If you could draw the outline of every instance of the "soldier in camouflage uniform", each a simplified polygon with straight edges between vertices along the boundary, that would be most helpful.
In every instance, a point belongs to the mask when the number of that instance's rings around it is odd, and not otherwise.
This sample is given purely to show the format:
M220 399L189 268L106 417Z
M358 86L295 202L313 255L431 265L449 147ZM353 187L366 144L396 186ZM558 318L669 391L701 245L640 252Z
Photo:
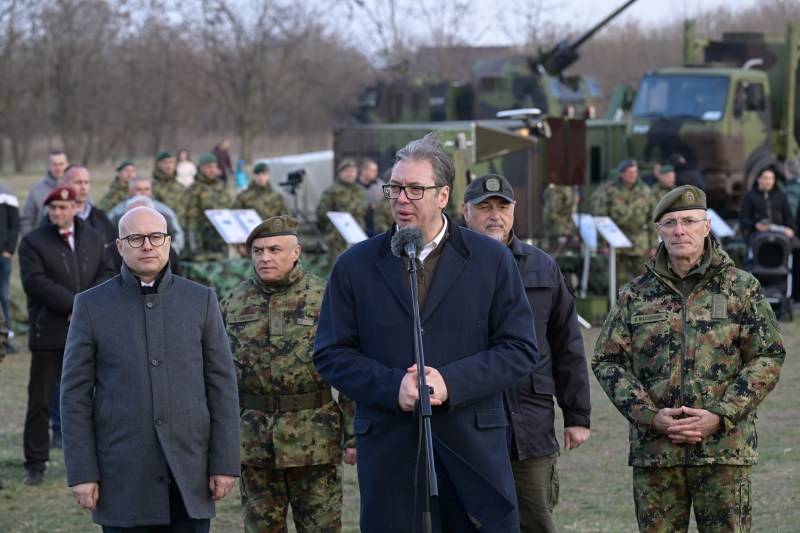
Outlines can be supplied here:
M777 384L786 349L774 314L753 275L737 269L710 232L705 195L701 190L687 184L662 197L653 215L663 242L645 272L624 287L598 338L592 363L593 371L609 398L629 422L629 465L633 467L633 489L640 531L673 533L687 530L692 506L699 531L749 531L751 522L750 467L757 462L756 407Z
M111 183L108 190L95 207L108 215L111 209L121 202L127 200L129 183L136 175L136 167L132 160L124 160L117 165L115 178Z
M286 514L291 505L297 532L337 532L341 530L342 478L341 463L344 443L347 463L355 464L355 438L352 432L353 401L339 397L348 415L346 424L342 408L333 398L331 388L316 371L312 363L316 326L325 287L323 280L304 270L299 261L301 251L297 238L298 221L285 215L268 219L251 231L246 242L252 258L251 277L240 284L220 303L233 354L239 384L241 415L241 489L245 531L267 533L287 531Z
M371 159L364 159L361 163L360 169L358 175L358 183L363 187L368 206L367 214L365 216L365 224L366 232L369 237L382 233L389 229L394 222L391 211L390 203L384 196L382 189L383 182L378 179L379 169L377 163Z
M194 183L184 192L181 202L184 209L184 214L181 224L184 229L186 241L183 255L188 259L194 261L204 261L217 260L227 256L227 245L206 215L204 210L211 209L222 209L231 208L232 202L224 182L218 179L219 171L215 157L212 153L204 153L197 160L198 171Z
M571 215L576 212L580 197L576 187L569 185L559 185L551 183L546 188L543 195L543 223L548 241L548 251L553 254L557 253L570 243L570 241L577 242L578 232Z
M676 174L673 166L669 164L661 165L657 172L655 172L656 181L651 186L651 187L656 198L661 198L675 188L676 182Z
M592 214L596 216L609 216L634 245L629 248L621 248L616 251L616 269L617 289L644 271L646 262L653 256L658 242L656 237L655 226L649 221L657 201L650 188L639 179L636 161L629 159L622 161L618 167L619 177L603 185L597 189L591 199Z
M258 163L253 170L253 179L247 188L239 193L234 202L233 209L252 209L256 210L260 217L264 219L289 213L284 201L283 197L279 192L273 191L269 182L270 178L269 167L263 163Z
M176 170L177 164L176 159L173 153L169 151L162 151L155 157L155 167L152 172L152 179L153 198L169 206L180 218L183 214L184 205L182 203L182 197L187 189L176 180L177 175Z
M328 218L326 213L332 211L349 212L365 232L365 218L369 207L362 187L356 182L357 174L357 169L355 161L351 159L341 161L337 169L338 175L333 184L325 190L321 198L316 211L318 229L325 234L325 240L328 247L328 255L331 264L347 247L347 243Z

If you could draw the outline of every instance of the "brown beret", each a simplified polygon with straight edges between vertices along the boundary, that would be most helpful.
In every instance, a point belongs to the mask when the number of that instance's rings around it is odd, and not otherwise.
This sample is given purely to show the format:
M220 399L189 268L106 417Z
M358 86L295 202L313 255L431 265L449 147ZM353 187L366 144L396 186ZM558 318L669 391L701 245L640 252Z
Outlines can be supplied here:
M68 186L63 185L53 189L44 201L44 205L47 206L53 201L61 200L62 201L76 201L76 192L73 188Z
M707 210L706 195L701 189L691 185L684 185L674 189L663 196L656 206L654 213L654 222L658 222L665 213L686 210L698 209Z
M250 248L254 240L259 238L286 235L298 235L299 221L287 215L282 215L269 218L263 221L252 230L246 240L246 246Z

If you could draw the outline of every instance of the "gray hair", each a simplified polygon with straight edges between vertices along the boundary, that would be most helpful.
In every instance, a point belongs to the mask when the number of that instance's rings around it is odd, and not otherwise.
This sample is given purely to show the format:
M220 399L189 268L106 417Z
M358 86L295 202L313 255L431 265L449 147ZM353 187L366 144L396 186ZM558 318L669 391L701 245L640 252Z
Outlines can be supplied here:
M134 188L136 183L141 182L147 182L152 184L152 183L151 179L145 176L137 176L139 175L132 177L128 184L128 189L132 189Z
M796 177L800 176L800 160L797 158L788 158L784 163L784 171L787 177Z
M152 199L145 195L136 195L129 198L126 202L126 210L130 209L137 204L141 206L147 207L151 209L155 209L155 205Z
M395 163L402 161L415 161L428 160L432 166L434 182L437 186L448 186L452 192L453 185L455 177L455 168L451 157L445 152L441 142L441 132L433 132L426 135L424 138L412 141L402 148L396 154L396 158Z

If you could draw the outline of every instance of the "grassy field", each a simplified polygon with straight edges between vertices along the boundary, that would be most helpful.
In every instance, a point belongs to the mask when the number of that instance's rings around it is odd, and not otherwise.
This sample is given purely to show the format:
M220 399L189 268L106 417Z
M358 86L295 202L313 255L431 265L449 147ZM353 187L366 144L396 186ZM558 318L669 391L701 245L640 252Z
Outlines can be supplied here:
M591 440L576 451L565 452L559 461L561 493L556 515L559 530L563 532L598 532L623 533L636 531L630 484L630 469L627 465L627 423L612 406L592 377L593 424ZM36 487L22 486L23 468L22 433L27 396L26 392L30 355L25 348L27 339L21 335L14 342L23 349L18 353L8 355L0 368L0 478L6 482L0 493L0 532L70 532L99 531L99 527L92 527L90 515L75 504L66 485L62 452L54 449L43 485ZM800 493L800 430L800 319L797 323L785 322L782 326L788 352L780 383L759 409L759 444L760 462L753 474L754 532L785 533L795 532L800 521L800 507L796 504ZM359 499L355 467L345 467L344 532L357 532ZM218 516L212 523L212 532L242 531L238 490L217 506ZM92 169L94 198L99 199L114 173L111 169ZM22 204L26 188L41 175L1 177L19 196ZM12 275L12 297L18 305L25 307L16 266ZM591 353L598 330L585 331L586 353Z

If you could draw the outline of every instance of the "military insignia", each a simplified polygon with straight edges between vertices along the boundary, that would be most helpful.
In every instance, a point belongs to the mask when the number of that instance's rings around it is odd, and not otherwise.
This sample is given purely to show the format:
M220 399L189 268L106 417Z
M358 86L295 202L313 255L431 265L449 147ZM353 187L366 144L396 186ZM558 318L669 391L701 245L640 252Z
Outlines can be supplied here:
M490 192L497 192L501 190L501 188L499 180L495 178L491 178L486 180L485 185L486 190Z
M69 191L65 189L62 189L60 192L61 199L66 201L67 200L69 199Z
M652 314L640 315L636 315L631 318L631 324L640 324L658 322L667 320L668 316L667 313L654 313Z
M280 228L283 224L283 223L281 219L277 219L273 221L273 225L275 229L276 229Z
M308 318L299 318L295 321L297 325L306 326L313 326L315 322L314 323L314 319Z
M683 193L683 200L685 205L688 206L694 205L698 202L696 196L693 191L689 190L688 190Z
M716 320L727 319L727 299L724 295L718 294L713 296L712 301L712 319Z

